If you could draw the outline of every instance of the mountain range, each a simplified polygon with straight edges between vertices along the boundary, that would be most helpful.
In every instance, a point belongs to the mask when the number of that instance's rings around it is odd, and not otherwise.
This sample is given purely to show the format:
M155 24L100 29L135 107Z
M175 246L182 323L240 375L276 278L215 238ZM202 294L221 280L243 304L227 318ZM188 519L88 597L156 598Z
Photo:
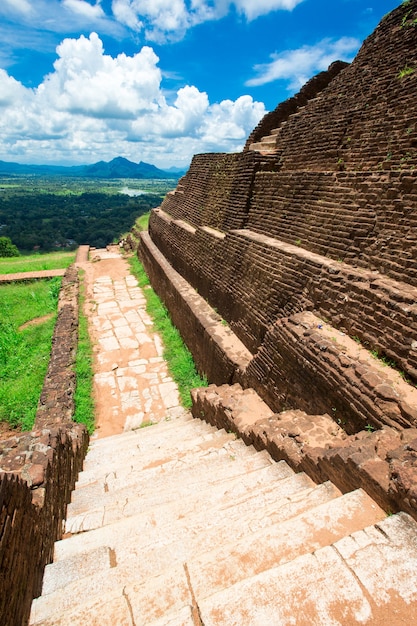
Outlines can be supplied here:
M66 166L54 165L26 165L12 162L0 161L0 175L5 175L10 176L17 175L40 176L83 177L90 178L107 179L118 178L141 179L161 179L172 178L177 179L186 172L178 168L171 168L166 171L160 169L153 165L141 161L137 164L119 156L108 162L102 161L89 165Z

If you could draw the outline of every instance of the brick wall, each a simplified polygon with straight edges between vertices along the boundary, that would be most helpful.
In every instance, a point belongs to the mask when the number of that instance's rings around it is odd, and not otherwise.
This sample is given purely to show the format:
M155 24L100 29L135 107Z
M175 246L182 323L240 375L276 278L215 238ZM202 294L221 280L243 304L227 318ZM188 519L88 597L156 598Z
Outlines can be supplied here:
M186 175L150 219L150 237L170 265L229 323L230 329L252 355L247 366L236 370L232 380L255 389L274 411L303 410L305 420L327 417L357 441L349 452L322 453L323 476L342 474L347 489L350 469L368 430L377 429L383 442L387 427L396 433L390 445L401 447L398 458L375 461L367 457L365 474L358 473L358 485L377 482L376 493L390 489L397 494L392 499L415 511L417 506L407 463L417 466L413 456L416 445L408 450L417 422L417 189L417 0L410 0L391 13L370 36L351 65L306 86L306 93L286 102L262 120L240 155L198 155ZM248 148L276 127L275 153L267 156ZM197 358L204 361L201 334L185 332ZM383 465L385 477L380 485L376 476ZM319 472L310 458L310 473ZM174 315L177 303L172 300L169 308ZM385 361L373 359L371 350ZM389 454L381 442L381 455ZM400 74L406 66L414 70ZM272 428L280 416L274 416ZM388 481L388 464L392 475Z
M78 280L76 268L70 267L65 274L60 295L58 317L54 332L51 357L41 396L33 431L17 435L1 443L0 455L0 613L2 626L23 626L28 620L32 599L40 594L44 567L52 558L54 541L62 536L62 521L88 446L88 435L84 426L71 422L74 408L73 398L75 383L73 368L78 332Z

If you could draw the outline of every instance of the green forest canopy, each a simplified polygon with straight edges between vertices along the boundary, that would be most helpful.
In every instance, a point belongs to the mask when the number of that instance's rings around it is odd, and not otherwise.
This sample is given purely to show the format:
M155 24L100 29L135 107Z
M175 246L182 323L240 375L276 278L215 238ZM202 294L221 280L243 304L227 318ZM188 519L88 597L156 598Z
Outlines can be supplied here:
M137 217L159 205L167 192L175 187L176 181L171 179L163 180L119 180L108 181L60 179L45 179L25 177L0 178L0 236L10 238L20 251L29 251L38 249L46 251L62 247L75 247L81 244L88 244L95 247L103 247L120 237L132 227ZM120 192L125 186L144 191L143 195L131 196Z

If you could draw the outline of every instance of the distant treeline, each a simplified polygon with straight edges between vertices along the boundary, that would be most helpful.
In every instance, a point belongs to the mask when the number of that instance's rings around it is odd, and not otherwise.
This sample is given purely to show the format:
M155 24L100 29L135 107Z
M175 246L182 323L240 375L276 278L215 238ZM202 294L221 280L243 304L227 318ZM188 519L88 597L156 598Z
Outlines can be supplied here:
M61 247L75 247L80 244L89 244L96 247L103 247L130 229L138 216L159 205L161 201L161 195L152 193L135 197L122 194L111 194L96 192L62 195L51 193L27 193L0 195L0 235L9 237L21 252L38 249L47 251Z

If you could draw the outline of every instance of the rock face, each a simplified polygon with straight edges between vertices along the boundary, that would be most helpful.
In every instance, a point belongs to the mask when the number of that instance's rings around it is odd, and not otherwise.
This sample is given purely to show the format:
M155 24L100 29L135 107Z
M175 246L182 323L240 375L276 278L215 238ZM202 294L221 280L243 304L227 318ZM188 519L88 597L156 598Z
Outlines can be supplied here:
M364 463L370 468L370 457L354 457L359 448L363 451L362 435L394 431L389 444L378 446L372 479L387 496L385 506L404 508L416 516L416 453L409 437L417 424L417 157L417 0L409 0L385 17L363 46L351 66L337 63L307 84L299 94L268 114L250 136L242 154L205 154L195 156L188 172L151 217L149 233L142 236L140 253L157 291L165 300L200 368L216 385L239 383L242 389L253 388L276 416L291 409L305 413L304 425L312 416L325 415L345 432L350 442L323 441L321 448L333 450L309 455L310 473L345 474L337 486L347 488L349 482L363 484L352 469ZM228 344L235 347L234 359L230 356L212 321L228 325ZM213 313L203 312L209 304Z

